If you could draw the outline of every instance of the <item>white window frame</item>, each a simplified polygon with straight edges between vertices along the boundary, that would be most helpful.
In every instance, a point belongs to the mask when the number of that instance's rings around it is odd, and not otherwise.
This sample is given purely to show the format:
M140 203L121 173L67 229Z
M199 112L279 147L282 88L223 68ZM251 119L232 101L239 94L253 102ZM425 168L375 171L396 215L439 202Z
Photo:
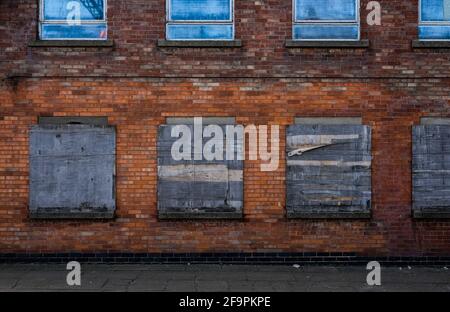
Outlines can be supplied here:
M107 40L107 38L63 38L65 37L46 39L42 39L42 26L46 24L48 25L55 24L60 24L67 23L67 20L45 20L44 11L45 0L39 0L39 39L42 40L72 40L102 41ZM81 20L81 25L86 24L86 25L93 24L98 24L105 23L106 30L108 35L107 11L107 0L103 0L104 4L103 9L103 20Z
M292 33L293 40L298 41L359 41L360 39L361 28L360 17L360 0L355 0L355 13L356 15L354 20L296 20L296 0L292 0L292 29L293 35ZM332 25L341 26L358 26L358 35L356 39L344 39L340 38L332 39L322 39L318 38L314 39L298 39L294 38L294 26L303 24L309 25L314 24L328 26L334 26Z
M166 0L166 37L168 40L179 41L194 41L192 40L199 41L230 41L234 40L235 36L234 7L234 0L229 0L230 4L230 20L212 20L214 21L207 20L203 21L195 20L171 20L171 6L170 4L171 0ZM184 39L168 39L167 37L168 31L168 27L171 25L189 24L192 25L228 25L231 23L232 25L232 39L210 39L206 38Z
M418 11L419 15L418 18L419 26L450 26L450 21L423 21L422 18L422 0L419 0L419 6ZM429 39L423 38L425 39L420 38L420 41L450 41L450 37L449 39Z

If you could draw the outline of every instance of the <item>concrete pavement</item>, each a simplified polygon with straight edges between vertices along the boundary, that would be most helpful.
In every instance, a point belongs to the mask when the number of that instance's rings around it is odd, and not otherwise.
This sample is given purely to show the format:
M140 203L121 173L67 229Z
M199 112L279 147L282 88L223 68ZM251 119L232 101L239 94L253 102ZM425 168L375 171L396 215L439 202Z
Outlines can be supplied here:
M446 267L382 267L381 276L382 286L368 286L366 282L367 270L362 266L344 266L340 267L322 266L307 266L297 267L291 266L231 265L163 265L127 264L121 265L81 264L81 286L67 286L66 277L69 272L64 264L0 264L0 291L156 291L160 292L187 291L207 292L212 291L270 291L358 291L427 291L450 292L450 269Z

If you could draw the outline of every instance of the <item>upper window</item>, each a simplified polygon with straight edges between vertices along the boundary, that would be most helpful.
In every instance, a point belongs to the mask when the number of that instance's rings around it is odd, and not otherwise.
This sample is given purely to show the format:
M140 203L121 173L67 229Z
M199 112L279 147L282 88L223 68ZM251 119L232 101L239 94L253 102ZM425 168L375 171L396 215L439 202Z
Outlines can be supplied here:
M293 32L293 39L300 40L359 40L359 0L293 0L294 4L293 17L294 21Z
M166 36L168 40L230 40L234 39L233 4L233 0L167 0L167 21Z
M419 38L425 40L450 40L450 0L421 0L420 5Z
M107 39L106 4L106 0L40 0L40 39L45 40L103 40Z

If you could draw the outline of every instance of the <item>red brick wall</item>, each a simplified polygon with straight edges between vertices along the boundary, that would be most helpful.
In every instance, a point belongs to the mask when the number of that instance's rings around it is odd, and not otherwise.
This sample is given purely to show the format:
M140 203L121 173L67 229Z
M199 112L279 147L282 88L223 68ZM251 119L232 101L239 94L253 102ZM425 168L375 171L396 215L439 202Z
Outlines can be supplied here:
M236 38L242 39L244 47L235 49L181 49L156 47L156 40L165 38L165 0L108 0L109 38L114 40L115 48L30 48L27 44L37 37L38 0L1 0L0 5L0 57L1 65L3 75L66 76L114 76L159 77L165 76L196 77L347 77L413 77L448 76L450 72L450 55L447 50L411 50L411 39L417 39L418 0L382 0L382 26L368 26L365 21L368 12L365 8L369 0L361 0L361 38L370 39L371 49L365 50L339 49L288 49L284 47L285 40L291 38L292 0L235 1Z
M412 220L411 215L411 126L418 123L421 116L450 116L450 54L448 50L411 50L411 40L417 37L417 1L381 1L383 12L382 26L368 27L363 21L362 36L372 42L369 50L335 49L285 49L283 41L291 36L291 1L272 0L250 1L236 0L236 37L243 40L244 47L235 49L181 49L156 47L156 40L164 37L164 0L109 0L110 37L115 41L115 48L31 48L26 44L36 38L37 0L2 0L0 8L0 252L126 251L130 252L291 251L355 252L374 255L450 254L450 220ZM158 221L156 207L156 133L158 125L164 123L166 116L236 116L238 122L246 124L278 124L282 126L281 150L284 150L284 126L293 123L294 116L362 116L373 132L373 218L367 221L343 220L286 220L285 215L285 198L284 163L276 172L261 172L257 161L245 161L245 217L243 221ZM108 116L110 124L117 125L117 219L113 221L37 221L28 219L28 128L41 116L65 116Z

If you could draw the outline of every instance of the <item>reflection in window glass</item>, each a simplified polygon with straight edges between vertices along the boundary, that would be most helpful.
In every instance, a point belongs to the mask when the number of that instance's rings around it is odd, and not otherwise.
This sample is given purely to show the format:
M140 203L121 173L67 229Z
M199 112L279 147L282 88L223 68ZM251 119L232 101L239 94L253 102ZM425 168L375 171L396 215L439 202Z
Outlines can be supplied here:
M44 40L102 40L107 39L107 26L105 13L106 5L106 0L41 0L41 11L40 34L40 38Z
M296 25L294 28L294 36L297 38L301 38L305 40L313 40L319 38L328 40L332 40L347 39L351 40L358 37L358 26L350 25L313 25L303 24L301 25Z
M234 38L233 8L233 4L232 0L168 0L168 19L166 35L167 39L172 40L230 40Z
M421 0L421 21L450 21L450 1L446 0Z
M219 40L225 38L232 38L232 34L233 30L231 25L218 25L184 24L176 24L168 26L168 37L173 38L182 38L188 40L194 40L199 38L211 40Z
M359 40L359 0L294 0L294 15L293 38L299 40Z
M450 0L420 0L420 17L419 34L419 38L425 40L446 40L450 39L450 33L449 29L450 23Z
M353 0L296 0L296 20L356 20L356 2Z
M210 21L231 20L231 0L170 0L170 20L201 21Z
M53 39L62 39L60 38L69 39L93 39L106 38L106 25L77 25L55 24L43 24L41 30L41 34L43 38L48 40Z

